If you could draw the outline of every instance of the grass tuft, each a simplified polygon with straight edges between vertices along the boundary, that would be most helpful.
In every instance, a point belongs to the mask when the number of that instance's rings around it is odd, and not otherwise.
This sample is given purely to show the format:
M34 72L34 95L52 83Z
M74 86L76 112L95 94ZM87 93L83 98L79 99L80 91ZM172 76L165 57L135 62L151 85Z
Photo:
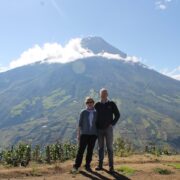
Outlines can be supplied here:
M162 175L168 175L173 173L171 170L159 168L155 168L154 171L154 172L158 173Z
M136 170L127 166L120 166L122 167L117 167L116 170L123 173L125 175L133 175L136 171Z
M167 165L173 167L176 169L180 169L180 163L171 163Z

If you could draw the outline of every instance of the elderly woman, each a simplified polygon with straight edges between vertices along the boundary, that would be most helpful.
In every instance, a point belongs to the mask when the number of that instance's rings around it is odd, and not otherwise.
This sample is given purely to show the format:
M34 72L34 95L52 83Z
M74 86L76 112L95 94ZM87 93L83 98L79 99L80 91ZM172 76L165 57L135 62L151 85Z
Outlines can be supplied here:
M78 132L77 136L79 143L78 151L77 154L76 158L75 163L73 166L73 168L72 172L77 172L79 167L81 166L82 161L84 152L87 147L86 161L85 168L88 171L92 171L90 165L90 164L92 160L93 151L97 137L96 120L97 116L96 111L94 107L94 102L93 98L89 97L88 96L85 100L86 107L87 108L81 111L78 126Z

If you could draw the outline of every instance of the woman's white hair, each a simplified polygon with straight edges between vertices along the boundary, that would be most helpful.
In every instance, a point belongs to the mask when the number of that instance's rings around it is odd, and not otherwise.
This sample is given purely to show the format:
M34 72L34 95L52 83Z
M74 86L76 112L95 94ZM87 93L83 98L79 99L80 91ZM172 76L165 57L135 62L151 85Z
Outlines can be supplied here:
M93 98L89 96L85 98L85 102L86 104L89 100L93 101L93 104L95 102Z

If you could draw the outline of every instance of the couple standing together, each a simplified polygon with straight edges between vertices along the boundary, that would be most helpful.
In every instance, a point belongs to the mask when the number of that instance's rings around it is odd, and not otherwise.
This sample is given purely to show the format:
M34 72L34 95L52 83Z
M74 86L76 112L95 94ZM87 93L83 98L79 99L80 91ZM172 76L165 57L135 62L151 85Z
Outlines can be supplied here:
M78 125L78 133L77 137L79 141L79 145L75 163L73 166L73 172L76 172L81 165L85 149L87 148L86 160L85 169L88 171L92 171L90 164L92 160L93 151L95 144L97 138L98 140L99 162L97 167L96 168L97 171L103 169L104 149L104 144L106 140L107 153L108 151L109 169L110 173L114 173L113 154L113 127L117 122L120 117L120 114L116 104L108 99L108 91L104 88L100 90L100 96L101 100L95 104L95 103L92 97L88 97L85 99L86 109L85 109L81 111L79 120Z

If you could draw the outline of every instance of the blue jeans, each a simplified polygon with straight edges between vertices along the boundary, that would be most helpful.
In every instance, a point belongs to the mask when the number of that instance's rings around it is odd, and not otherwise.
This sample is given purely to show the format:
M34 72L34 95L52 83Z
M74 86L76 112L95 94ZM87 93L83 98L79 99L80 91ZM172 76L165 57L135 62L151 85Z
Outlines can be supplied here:
M111 124L110 126L105 129L98 129L98 143L99 149L98 147L99 153L99 166L101 166L102 168L104 156L104 143L106 140L106 144L108 155L109 163L109 167L113 167L113 128Z

